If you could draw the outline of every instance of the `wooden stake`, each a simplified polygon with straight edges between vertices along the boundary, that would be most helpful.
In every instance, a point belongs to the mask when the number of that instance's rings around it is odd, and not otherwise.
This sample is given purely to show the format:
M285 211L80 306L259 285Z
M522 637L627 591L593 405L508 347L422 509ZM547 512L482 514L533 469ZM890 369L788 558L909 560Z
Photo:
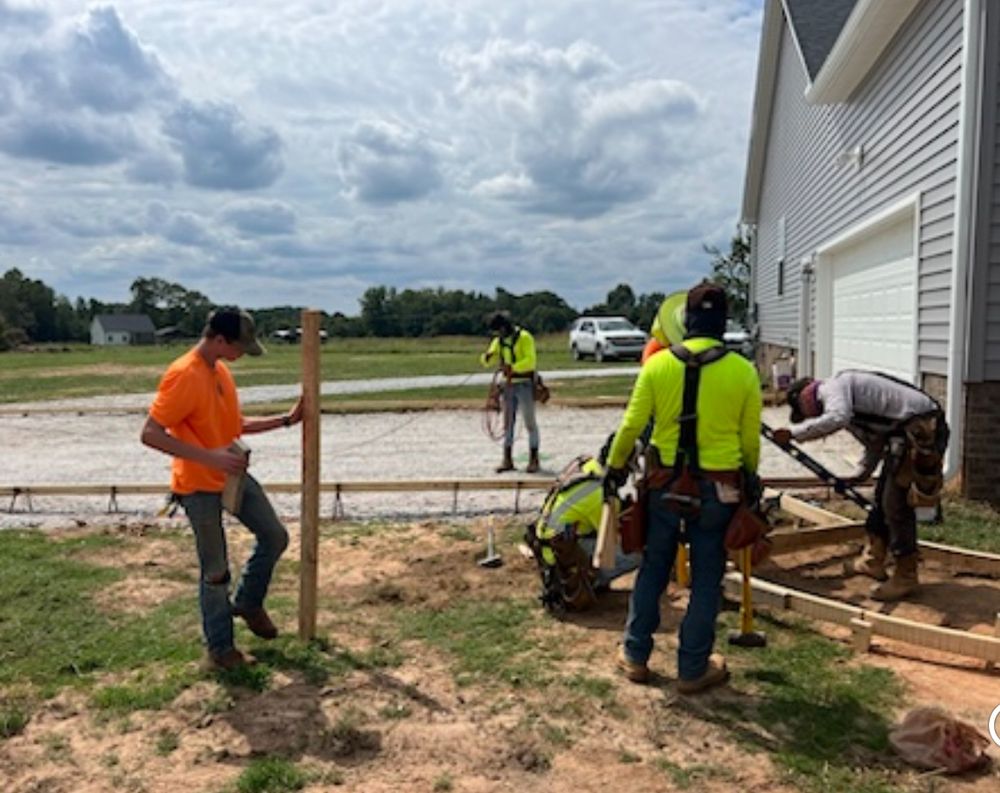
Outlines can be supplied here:
M319 407L320 385L320 311L308 309L301 313L302 339L302 395L303 399L301 513L300 523L301 537L300 562L299 638L307 642L315 637L317 603L318 569L320 451L320 412Z
M852 634L852 644L855 651L859 653L867 653L870 648L873 631L873 627L872 623L860 618L853 618L850 623Z

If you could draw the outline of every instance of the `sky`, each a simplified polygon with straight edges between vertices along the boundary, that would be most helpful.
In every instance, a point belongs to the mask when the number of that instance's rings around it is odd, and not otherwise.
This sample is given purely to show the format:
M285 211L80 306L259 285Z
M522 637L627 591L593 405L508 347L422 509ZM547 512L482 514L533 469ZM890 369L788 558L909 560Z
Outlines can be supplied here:
M619 282L639 293L687 288L709 271L704 244L727 248L737 224L745 168L763 0L116 0L111 3L0 1L0 273L14 266L66 296L125 302L136 277L159 277L202 292L214 301L257 308L292 304L357 315L360 297L369 286L458 289L477 292L553 290L579 309L598 302Z

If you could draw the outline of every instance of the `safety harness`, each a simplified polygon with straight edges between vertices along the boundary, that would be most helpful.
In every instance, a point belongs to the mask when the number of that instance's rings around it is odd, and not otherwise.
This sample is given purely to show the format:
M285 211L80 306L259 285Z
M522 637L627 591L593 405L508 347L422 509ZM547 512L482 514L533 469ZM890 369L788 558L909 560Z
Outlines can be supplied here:
M687 517L693 517L699 511L701 499L698 482L703 476L700 464L697 443L697 401L702 368L723 358L730 352L720 345L711 347L698 353L694 353L682 344L674 344L668 350L685 365L684 383L681 414L678 419L680 429L676 454L667 480L661 484L655 480L656 470L652 471L646 482L646 488L661 487L665 490L663 497L674 510Z

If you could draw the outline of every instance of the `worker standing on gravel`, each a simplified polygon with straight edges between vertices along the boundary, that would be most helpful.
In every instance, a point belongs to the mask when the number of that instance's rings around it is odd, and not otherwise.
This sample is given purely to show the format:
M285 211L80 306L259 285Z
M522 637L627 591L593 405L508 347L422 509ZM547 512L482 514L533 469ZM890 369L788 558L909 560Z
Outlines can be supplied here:
M529 461L525 471L532 473L539 471L539 452L540 438L536 417L534 390L537 364L535 342L531 332L513 324L507 311L499 311L492 315L488 323L492 338L488 347L479 360L485 366L498 364L504 376L503 391L504 421L503 458L496 470L499 474L514 469L512 452L516 415L520 411L528 431L529 449Z
M164 373L141 434L141 443L173 456L171 493L185 510L194 532L200 567L199 599L205 640L210 663L218 669L232 669L254 661L234 646L233 615L242 617L253 634L269 640L276 637L278 632L263 605L275 565L288 544L288 534L259 483L246 472L247 456L230 447L238 437L298 424L302 417L301 399L287 415L253 418L242 417L235 383L227 364L245 355L258 356L264 351L257 340L252 316L236 308L221 308L211 313L198 344L173 362ZM230 575L226 540L222 520L222 497L227 475L244 476L243 496L235 515L255 536L256 544L244 567L231 605L229 597Z
M712 653L726 554L724 543L725 531L740 501L743 471L755 472L759 461L761 406L760 381L752 364L741 356L726 353L722 343L728 313L724 290L706 281L687 292L684 316L685 336L683 342L650 357L641 368L609 456L605 492L616 492L626 478L625 463L637 437L653 418L653 427L645 483L648 494L645 549L632 594L618 666L632 682L645 682L649 676L648 661L653 648L653 635L660 623L659 601L674 563L683 524L690 545L691 585L689 605L681 626L678 656L678 691L689 695L723 682L729 677L724 657Z
M857 468L847 480L852 483L865 481L882 462L873 505L866 521L867 540L861 556L849 565L849 570L884 582L873 588L872 597L882 601L897 601L912 593L919 585L915 507L937 509L942 485L942 464L950 433L940 403L912 384L881 373L847 369L826 380L799 379L790 386L787 397L793 427L775 430L774 440L780 445L824 437L844 428L863 444L865 452ZM886 566L889 551L895 563L891 579Z

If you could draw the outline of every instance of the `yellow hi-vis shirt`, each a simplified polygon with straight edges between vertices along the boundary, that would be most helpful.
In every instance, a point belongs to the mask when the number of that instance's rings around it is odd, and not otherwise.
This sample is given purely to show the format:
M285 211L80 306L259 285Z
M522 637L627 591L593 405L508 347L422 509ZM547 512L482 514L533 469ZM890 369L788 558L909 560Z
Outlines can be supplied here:
M536 352L534 338L530 332L522 328L518 328L515 332L517 337L515 343L511 346L509 339L493 338L486 351L480 358L482 366L490 366L493 362L495 357L499 354L501 363L510 365L514 375L527 374L536 370Z
M752 363L736 353L729 354L702 368L697 403L697 444L700 468L712 471L736 470L743 467L755 472L759 463L762 401L759 377ZM654 421L651 443L658 449L661 461L666 466L673 465L679 440L685 364L667 350L649 358L640 371L609 455L609 466L619 468L623 467L636 439L652 417ZM722 343L712 338L693 338L682 342L693 354Z
M563 532L567 527L574 527L577 537L584 537L596 534L599 527L603 505L603 491L602 480L604 472L597 460L590 459L581 467L581 474L592 474L594 478L581 481L546 500L536 524L536 536L542 540L549 540ZM547 564L554 565L556 560L551 548L543 546L542 554Z

